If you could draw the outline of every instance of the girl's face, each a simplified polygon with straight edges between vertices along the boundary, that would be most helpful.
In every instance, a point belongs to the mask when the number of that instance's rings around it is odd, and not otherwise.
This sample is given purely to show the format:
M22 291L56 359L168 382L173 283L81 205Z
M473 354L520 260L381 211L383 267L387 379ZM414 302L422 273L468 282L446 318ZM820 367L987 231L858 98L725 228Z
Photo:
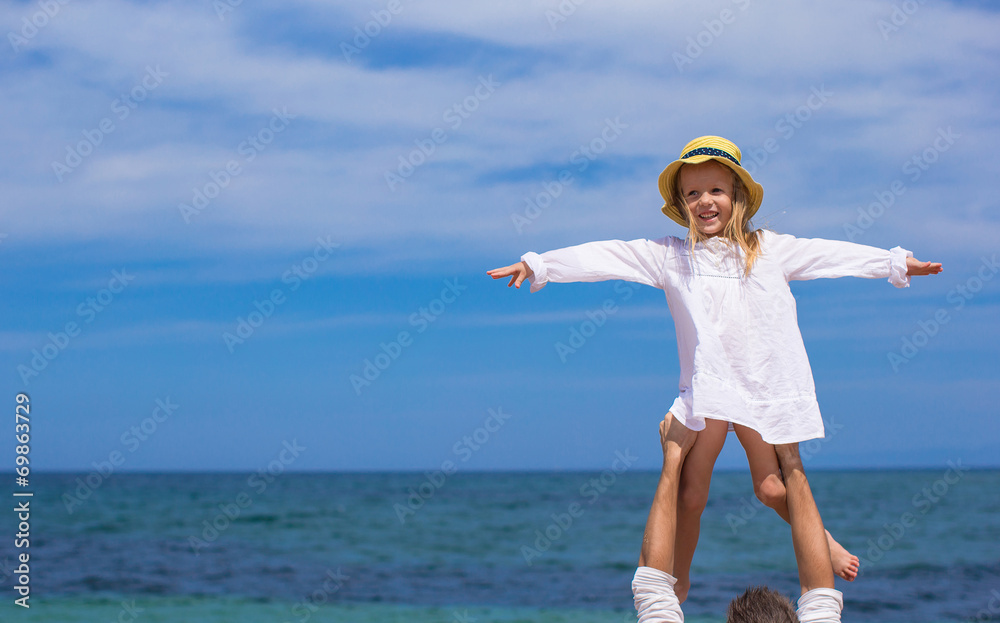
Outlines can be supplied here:
M688 211L688 219L706 238L720 235L732 217L733 175L729 168L713 161L697 164L686 164L681 167L679 173L679 186Z

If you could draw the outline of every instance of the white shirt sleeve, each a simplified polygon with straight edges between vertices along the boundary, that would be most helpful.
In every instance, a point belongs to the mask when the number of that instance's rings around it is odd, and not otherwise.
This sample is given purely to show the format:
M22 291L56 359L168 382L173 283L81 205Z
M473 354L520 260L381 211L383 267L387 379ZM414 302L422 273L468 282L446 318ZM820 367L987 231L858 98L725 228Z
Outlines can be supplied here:
M799 598L796 614L800 623L840 623L843 606L843 596L840 591L828 588L816 588L805 593Z
M684 617L679 603L674 591L675 578L663 571L650 567L638 567L634 576L632 587L635 607L638 612L638 623L683 623Z
M529 280L532 292L536 292L550 281L562 283L577 282L592 282L619 279L662 288L662 270L668 248L662 242L643 239L628 241L613 240L588 243L551 251L541 254L530 252L523 255L521 259L526 262L534 274Z
M788 235L768 232L769 241L765 252L775 253L774 259L780 263L785 272L787 280L808 280L820 278L837 278L847 276L886 279L898 288L910 286L905 259L914 255L900 246L889 250L849 242L820 239L803 239Z

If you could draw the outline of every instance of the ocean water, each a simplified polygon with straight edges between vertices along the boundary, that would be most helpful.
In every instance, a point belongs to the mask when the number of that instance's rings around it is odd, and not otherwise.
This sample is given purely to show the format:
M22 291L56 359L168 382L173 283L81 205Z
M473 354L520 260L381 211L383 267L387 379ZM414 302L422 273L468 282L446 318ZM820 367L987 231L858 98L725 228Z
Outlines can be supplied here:
M89 622L408 622L634 622L630 586L657 473L568 473L461 473L433 478L421 473L363 474L286 474L264 478L247 474L117 474L81 487L88 474L33 474L29 610L14 606L16 514L0 520L0 575L3 587L2 621ZM950 471L944 466L937 470L841 472L811 471L809 477L828 530L865 561L858 581L837 586L845 593L845 622L1000 621L1000 471ZM754 500L747 473L716 473L685 609L687 621L722 621L728 601L750 585L766 584L795 596L798 588L788 526Z

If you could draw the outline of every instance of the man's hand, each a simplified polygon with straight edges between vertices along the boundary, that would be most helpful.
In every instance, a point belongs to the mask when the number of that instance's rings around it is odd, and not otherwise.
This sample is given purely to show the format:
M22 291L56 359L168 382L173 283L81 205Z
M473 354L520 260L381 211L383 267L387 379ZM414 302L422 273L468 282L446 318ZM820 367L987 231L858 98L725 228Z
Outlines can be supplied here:
M533 272L524 261L505 267L489 270L488 273L493 279L498 279L510 276L511 278L508 287L512 285L519 289L524 280L533 276Z
M780 467L783 472L796 467L801 466L801 459L799 453L799 443L790 443L788 444L780 444L774 446Z
M906 261L907 265L907 275L919 276L942 273L942 263L922 262L912 257L908 257Z
M689 429L674 418L673 414L668 412L664 419L660 424L660 431L661 443L663 450L665 459L669 452L679 452L682 462L683 459L693 446L697 438L698 433Z

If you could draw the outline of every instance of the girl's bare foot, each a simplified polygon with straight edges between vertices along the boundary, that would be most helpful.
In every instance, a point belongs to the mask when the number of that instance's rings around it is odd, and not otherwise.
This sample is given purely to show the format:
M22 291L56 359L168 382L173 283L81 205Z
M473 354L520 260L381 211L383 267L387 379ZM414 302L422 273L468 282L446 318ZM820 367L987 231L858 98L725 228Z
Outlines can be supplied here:
M854 581L857 576L859 569L859 558L853 555L849 552L833 538L829 531L826 531L831 554L833 570L836 575L848 581Z

